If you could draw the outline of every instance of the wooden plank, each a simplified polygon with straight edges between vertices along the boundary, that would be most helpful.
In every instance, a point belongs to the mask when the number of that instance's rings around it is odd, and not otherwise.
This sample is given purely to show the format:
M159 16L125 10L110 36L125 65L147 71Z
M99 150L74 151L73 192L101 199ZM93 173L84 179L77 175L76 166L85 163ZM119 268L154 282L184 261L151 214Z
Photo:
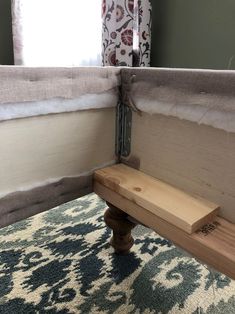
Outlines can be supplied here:
M207 264L235 280L235 224L230 223L220 217L216 217L208 229L205 227L196 233L190 234L187 233L166 221L158 217L148 210L140 206L101 184L97 181L94 182L94 190L99 196L122 210L142 223L155 231L162 236L170 240L175 244L193 255L199 260Z
M208 222L214 219L218 212L219 206L206 200L200 199L192 196L168 184L154 178L139 171L122 164L118 164L110 167L100 169L95 172L95 179L107 187L153 213L155 215L165 220L188 233L192 233Z

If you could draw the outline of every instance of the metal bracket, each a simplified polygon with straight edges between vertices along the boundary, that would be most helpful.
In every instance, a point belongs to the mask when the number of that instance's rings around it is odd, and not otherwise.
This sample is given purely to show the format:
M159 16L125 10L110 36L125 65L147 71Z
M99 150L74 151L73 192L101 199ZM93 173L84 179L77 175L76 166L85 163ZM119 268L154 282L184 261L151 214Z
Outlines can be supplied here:
M131 149L131 135L132 115L132 111L130 107L122 103L121 98L117 106L116 119L116 145L115 149L116 151L116 155L120 157L125 157L129 156Z
M127 75L126 73L125 77L122 77L122 85L119 91L119 101L117 106L116 121L116 154L119 158L124 157L129 157L131 150L131 138L132 116L132 111L136 112L140 115L140 110L136 106L133 101L130 95L131 89L131 85L134 81L136 76L133 74Z

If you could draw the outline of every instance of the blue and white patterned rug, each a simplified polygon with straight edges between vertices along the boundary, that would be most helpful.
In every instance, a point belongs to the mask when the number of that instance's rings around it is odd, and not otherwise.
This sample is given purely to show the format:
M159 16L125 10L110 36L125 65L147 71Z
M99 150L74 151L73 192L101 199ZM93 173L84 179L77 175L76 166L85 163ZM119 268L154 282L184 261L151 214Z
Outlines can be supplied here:
M135 242L132 253L126 256L116 256L109 245L111 232L104 226L103 215L106 205L94 193L80 199L73 201L0 230L0 313L14 314L49 313L146 313L162 313L213 314L211 313L235 314L235 282L218 273L211 273L195 260L184 255L169 242L147 228L137 227L134 232Z

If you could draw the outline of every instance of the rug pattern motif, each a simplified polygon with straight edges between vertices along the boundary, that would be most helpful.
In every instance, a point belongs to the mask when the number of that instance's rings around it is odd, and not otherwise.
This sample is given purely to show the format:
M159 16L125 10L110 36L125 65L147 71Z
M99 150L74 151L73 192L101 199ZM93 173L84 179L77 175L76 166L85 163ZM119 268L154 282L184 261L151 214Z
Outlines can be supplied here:
M235 281L219 273L210 271L204 266L149 229L139 226L134 230L135 244L130 254L126 256L115 255L108 243L112 232L104 225L103 216L106 204L93 193L82 198L70 202L0 230L0 313L6 314L31 313L123 313L127 313L198 314L235 314Z

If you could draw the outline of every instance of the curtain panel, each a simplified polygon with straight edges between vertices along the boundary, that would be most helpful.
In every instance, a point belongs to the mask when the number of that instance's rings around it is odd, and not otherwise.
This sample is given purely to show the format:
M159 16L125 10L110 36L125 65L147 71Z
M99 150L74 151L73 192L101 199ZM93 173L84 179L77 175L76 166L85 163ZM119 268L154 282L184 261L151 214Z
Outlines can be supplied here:
M102 9L103 26L102 37L102 60L104 66L132 66L136 67L141 66L150 66L150 54L151 32L151 13L152 9L150 0L103 0Z
M12 24L13 38L14 58L14 64L17 65L22 65L23 61L23 45L22 26L23 22L22 21L22 15L23 5L22 1L17 0L13 0L11 1L12 13Z

